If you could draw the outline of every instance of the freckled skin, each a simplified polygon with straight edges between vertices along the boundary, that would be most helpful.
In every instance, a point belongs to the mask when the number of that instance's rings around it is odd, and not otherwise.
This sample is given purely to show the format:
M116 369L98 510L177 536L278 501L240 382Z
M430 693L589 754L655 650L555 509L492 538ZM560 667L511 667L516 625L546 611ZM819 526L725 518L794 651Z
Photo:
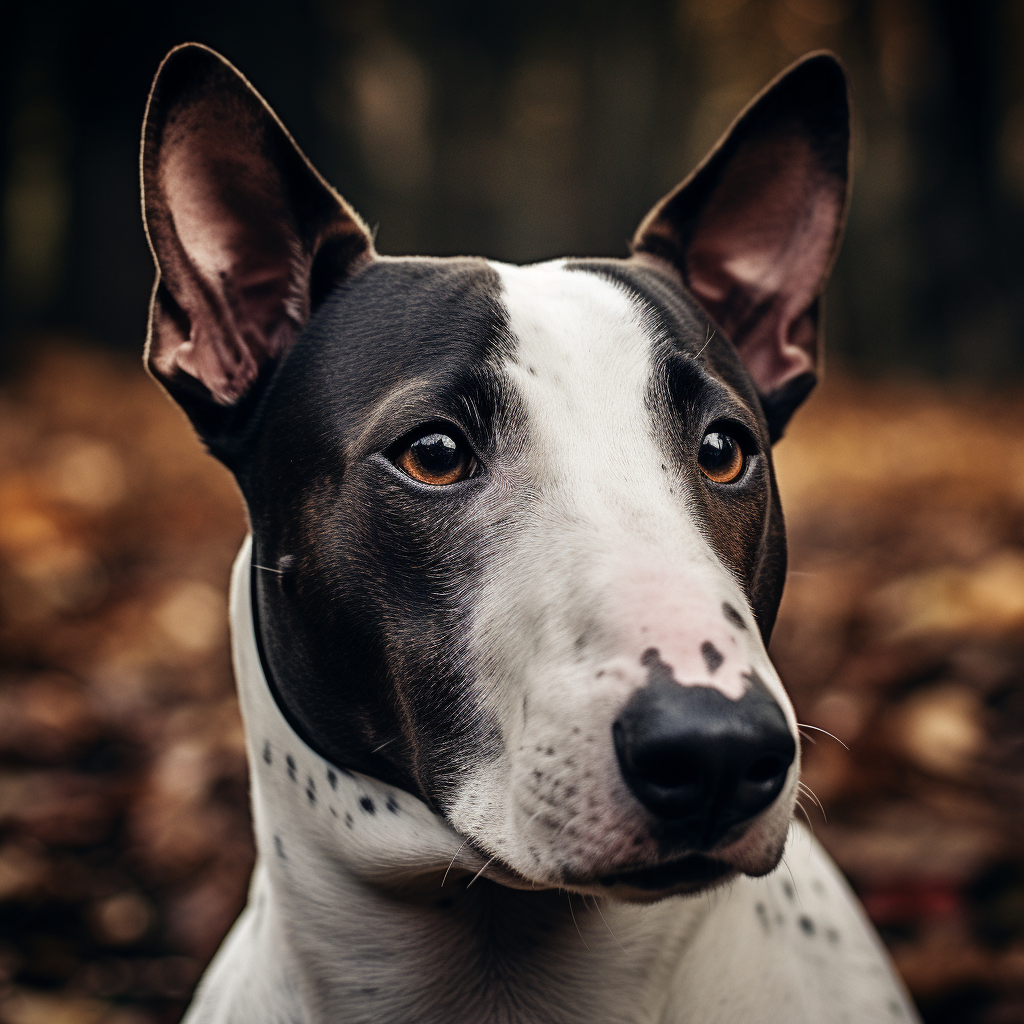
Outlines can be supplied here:
M701 646L701 652L708 669L709 673L714 674L721 665L725 659L724 655L719 651L711 641L704 641Z

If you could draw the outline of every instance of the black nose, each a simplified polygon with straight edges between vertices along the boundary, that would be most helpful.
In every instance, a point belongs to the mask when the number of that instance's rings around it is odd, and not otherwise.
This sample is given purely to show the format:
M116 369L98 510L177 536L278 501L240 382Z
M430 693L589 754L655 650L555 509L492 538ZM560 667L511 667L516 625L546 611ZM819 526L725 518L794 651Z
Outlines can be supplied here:
M708 686L683 686L673 682L657 681L635 692L613 725L614 742L623 777L634 795L651 813L671 824L698 848L711 848L730 828L750 818L768 806L780 792L797 749L780 706L763 687L755 682L737 702Z

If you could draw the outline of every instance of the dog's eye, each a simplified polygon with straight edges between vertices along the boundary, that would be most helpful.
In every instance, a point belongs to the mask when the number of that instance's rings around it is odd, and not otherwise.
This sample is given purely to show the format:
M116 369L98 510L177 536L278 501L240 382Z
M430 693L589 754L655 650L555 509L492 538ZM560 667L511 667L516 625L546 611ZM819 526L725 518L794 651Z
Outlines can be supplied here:
M703 474L712 481L722 484L732 483L740 477L745 465L745 458L740 444L735 437L722 431L709 431L703 438L698 455L698 464Z
M476 462L467 444L460 439L438 430L432 430L415 438L399 452L394 462L412 478L422 483L438 486L448 485L468 478L474 471Z

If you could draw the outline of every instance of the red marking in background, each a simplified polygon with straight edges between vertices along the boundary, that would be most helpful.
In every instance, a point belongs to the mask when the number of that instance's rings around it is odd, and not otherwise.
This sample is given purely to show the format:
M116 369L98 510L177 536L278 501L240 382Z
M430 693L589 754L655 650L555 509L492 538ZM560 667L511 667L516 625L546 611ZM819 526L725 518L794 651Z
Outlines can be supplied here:
M954 917L964 912L965 902L960 883L937 881L914 881L908 880L863 890L860 895L868 915L875 924L881 926Z

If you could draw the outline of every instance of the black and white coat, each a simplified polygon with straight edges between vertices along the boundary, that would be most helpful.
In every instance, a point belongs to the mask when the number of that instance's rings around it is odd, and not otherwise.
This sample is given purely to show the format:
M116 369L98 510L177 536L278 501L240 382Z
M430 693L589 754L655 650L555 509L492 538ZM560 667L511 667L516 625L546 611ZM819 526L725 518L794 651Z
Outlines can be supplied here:
M186 45L165 60L149 100L142 158L145 218L158 269L146 363L240 483L253 530L233 570L231 613L235 666L246 729L259 860L248 905L197 992L189 1023L658 1024L914 1020L914 1012L856 901L824 852L792 822L799 770L795 713L765 650L785 579L785 541L770 446L815 379L819 295L837 245L846 204L849 133L845 76L833 57L815 54L784 74L755 101L700 168L650 212L626 260L566 260L519 268L480 259L381 258L360 218L316 174L265 104L233 68L206 48ZM714 757L690 772L690 754L713 741ZM767 744L755 762L744 729Z
M816 841L799 825L791 824L783 864L763 878L742 877L705 894L640 905L558 891L521 893L476 877L486 860L465 847L464 836L420 800L368 776L338 769L307 746L282 716L264 677L251 615L251 539L244 544L233 571L230 606L235 670L248 742L255 830L259 854L247 906L200 985L185 1024L266 1024L344 1021L348 1024L487 1022L546 1024L867 1024L915 1021L917 1017L882 947L848 885Z

